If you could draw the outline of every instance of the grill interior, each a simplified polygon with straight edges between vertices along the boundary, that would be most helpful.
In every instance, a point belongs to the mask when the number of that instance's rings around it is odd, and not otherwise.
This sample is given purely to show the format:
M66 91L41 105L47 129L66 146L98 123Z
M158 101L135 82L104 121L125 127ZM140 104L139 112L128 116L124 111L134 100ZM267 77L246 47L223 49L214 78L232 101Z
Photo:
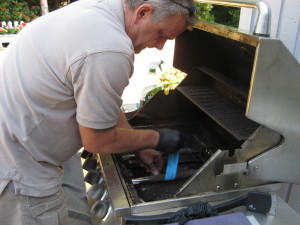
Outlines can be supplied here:
M145 202L168 199L173 197L178 190L211 156L218 148L222 146L221 142L210 133L212 132L208 130L199 123L195 123L193 119L183 119L172 124L168 123L165 123L161 120L156 121L156 124L151 127L147 126L148 127L139 126L139 129L146 128L150 128L154 129L161 128L170 128L179 130L187 136L187 140L184 147L181 150L176 179L173 181L164 181L165 171L168 159L166 155L163 155L165 166L160 176L151 176L145 169L140 167L137 159L134 155L128 154L120 154L115 156L115 159L119 168L119 172L121 173L133 202L134 204Z

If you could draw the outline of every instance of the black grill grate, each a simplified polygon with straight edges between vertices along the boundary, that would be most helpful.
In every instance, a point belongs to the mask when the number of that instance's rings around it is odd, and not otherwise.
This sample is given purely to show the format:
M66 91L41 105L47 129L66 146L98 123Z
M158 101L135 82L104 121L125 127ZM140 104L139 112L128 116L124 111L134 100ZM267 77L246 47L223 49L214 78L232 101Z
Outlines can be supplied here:
M210 87L204 86L180 86L176 88L184 95L189 99L211 118L221 126L238 140L242 141L247 139L255 130L259 125L250 120L245 116L243 108L233 103L225 97Z

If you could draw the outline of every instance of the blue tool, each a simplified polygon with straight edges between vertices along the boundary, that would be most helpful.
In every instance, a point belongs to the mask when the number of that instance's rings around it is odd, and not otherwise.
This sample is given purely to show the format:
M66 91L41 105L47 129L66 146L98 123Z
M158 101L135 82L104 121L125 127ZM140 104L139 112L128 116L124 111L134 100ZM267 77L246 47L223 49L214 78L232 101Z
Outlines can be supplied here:
M174 180L176 177L178 165L179 157L179 153L181 152L177 151L176 153L171 153L168 158L168 162L166 170L165 179L163 180Z

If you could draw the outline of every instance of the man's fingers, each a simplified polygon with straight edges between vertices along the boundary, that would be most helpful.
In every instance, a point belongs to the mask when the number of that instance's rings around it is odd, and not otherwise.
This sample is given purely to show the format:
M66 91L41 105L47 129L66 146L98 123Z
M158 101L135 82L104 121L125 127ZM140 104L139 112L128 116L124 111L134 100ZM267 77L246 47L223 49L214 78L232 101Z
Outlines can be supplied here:
M153 159L155 167L156 167L158 171L161 171L162 170L164 166L164 162L162 157L161 156L157 156L159 157L156 157Z
M164 163L162 157L156 157L153 159L153 163L149 164L149 167L150 171L153 175L157 175L161 173L159 172L163 169Z
M164 162L161 153L151 149L146 149L148 150L143 150L137 153L136 153L140 160L139 161L140 165L153 175L158 175L162 169L164 165Z
M149 164L148 166L150 171L152 175L158 175L159 174L159 170L157 168L154 164Z

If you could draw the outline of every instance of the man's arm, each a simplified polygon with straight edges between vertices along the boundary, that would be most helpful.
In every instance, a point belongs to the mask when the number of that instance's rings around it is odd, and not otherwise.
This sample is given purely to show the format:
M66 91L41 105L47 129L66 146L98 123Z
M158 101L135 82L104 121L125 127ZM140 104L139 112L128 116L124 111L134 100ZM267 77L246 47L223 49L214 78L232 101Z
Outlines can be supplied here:
M114 127L109 129L103 130L97 130L89 128L79 125L79 128L83 146L85 149L93 153L120 153L133 152L144 149L154 149L157 147L159 140L159 132L152 130L136 130L128 128L124 128Z
M159 151L167 153L171 153L177 151L182 147L184 142L184 138L179 131L168 129L162 129L156 130L146 129L142 130L132 129L127 120L123 112L120 112L117 124L118 127L113 127L109 129L101 130L97 130L79 125L79 128L83 146L85 149L93 153L118 153L135 152L144 149L155 149Z
M136 130L131 127L126 118L123 112L120 112L117 124L117 127L104 130L97 130L89 128L83 126L79 126L83 147L88 151L94 153L119 153L134 152L139 157L141 166L145 167L150 172L156 176L163 167L163 161L161 153L153 149L156 149L168 153L176 151L182 146L183 138L179 131L164 129L157 131L148 129L142 130Z
M144 167L147 171L154 175L158 175L164 166L164 162L161 153L153 149L145 149L134 152L139 159L140 165L140 166ZM133 129L131 125L129 124L127 119L125 115L121 110L120 113L117 126L120 127L131 129Z

